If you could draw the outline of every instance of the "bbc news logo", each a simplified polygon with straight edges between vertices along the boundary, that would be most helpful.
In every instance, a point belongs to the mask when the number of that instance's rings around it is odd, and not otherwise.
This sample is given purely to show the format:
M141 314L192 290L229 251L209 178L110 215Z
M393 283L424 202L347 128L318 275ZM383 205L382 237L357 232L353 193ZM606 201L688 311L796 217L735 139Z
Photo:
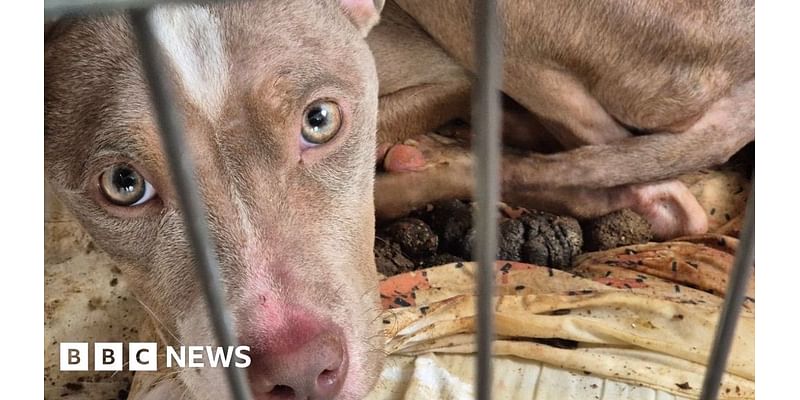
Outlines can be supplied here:
M251 363L249 346L226 347L204 346L182 346L178 347L166 346L165 363L166 368L178 367L185 368L221 367L247 368ZM153 342L134 342L128 344L127 359L127 364L124 363L125 352L123 343L117 342L96 342L93 347L93 371L122 371L126 366L129 371L156 371L158 367L158 344ZM89 371L89 343L83 342L61 342L60 347L60 371Z

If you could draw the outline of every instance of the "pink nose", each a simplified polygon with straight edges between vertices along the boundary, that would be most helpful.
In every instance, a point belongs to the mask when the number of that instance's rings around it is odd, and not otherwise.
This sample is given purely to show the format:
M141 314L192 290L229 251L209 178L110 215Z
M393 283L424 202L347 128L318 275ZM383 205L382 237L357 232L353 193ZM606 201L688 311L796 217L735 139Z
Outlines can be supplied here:
M267 340L268 345L254 347L252 353L253 363L249 369L249 376L255 397L260 400L296 399L300 400L335 399L339 394L346 376L348 364L347 353L341 330L334 326L327 324L309 326L305 323L296 320L287 324L292 327L280 333L283 338L271 338Z

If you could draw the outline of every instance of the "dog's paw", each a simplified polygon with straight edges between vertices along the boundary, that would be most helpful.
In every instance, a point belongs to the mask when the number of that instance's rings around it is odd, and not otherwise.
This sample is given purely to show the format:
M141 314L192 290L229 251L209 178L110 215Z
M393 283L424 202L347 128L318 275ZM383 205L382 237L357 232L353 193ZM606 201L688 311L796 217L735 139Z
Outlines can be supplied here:
M421 150L413 146L404 144L397 144L388 148L383 159L383 169L387 172L400 172L419 171L425 168L426 164L426 160Z
M655 239L666 240L680 236L700 234L708 232L708 218L705 211L694 196L684 184L676 180L672 180L657 183L637 185L631 187L634 198L633 210L646 218L651 225Z
M470 157L469 142L433 133L428 133L397 144L389 143L379 144L376 151L377 164L383 172L391 173L416 172Z
M431 133L402 143L388 146L379 146L379 151L385 151L385 155L379 164L384 167L379 169L375 181L375 199L376 215L381 219L399 217L414 209L435 201L455 198L460 199L469 198L472 192L471 157L469 146L461 141Z

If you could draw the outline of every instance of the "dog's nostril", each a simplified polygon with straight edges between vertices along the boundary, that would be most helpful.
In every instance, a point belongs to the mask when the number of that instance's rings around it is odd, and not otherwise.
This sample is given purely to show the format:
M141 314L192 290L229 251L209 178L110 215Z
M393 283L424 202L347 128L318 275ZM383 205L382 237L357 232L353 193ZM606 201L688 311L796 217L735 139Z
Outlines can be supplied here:
M287 400L295 398L295 391L291 387L283 385L277 385L269 392L270 398L278 400L279 399L287 399Z

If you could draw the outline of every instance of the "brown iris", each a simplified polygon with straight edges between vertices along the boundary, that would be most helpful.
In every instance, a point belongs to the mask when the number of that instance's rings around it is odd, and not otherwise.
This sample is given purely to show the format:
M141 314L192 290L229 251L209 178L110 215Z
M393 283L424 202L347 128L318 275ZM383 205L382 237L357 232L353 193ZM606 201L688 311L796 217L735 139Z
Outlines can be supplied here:
M103 171L100 177L100 187L103 194L111 203L121 206L131 206L143 203L154 195L154 190L141 174L132 167L126 164L116 164Z
M304 140L313 145L323 144L331 140L339 131L341 124L341 113L337 104L333 102L324 100L317 101L308 106L304 112L301 132Z

